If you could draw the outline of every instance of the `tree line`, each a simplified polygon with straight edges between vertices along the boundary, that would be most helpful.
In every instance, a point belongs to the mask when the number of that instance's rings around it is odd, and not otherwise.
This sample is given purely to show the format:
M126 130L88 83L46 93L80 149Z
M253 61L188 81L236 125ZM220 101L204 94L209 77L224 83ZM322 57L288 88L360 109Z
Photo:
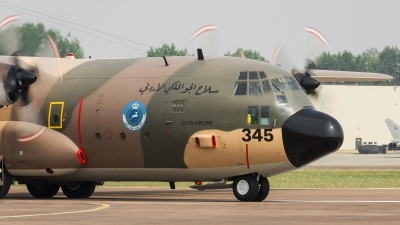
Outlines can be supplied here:
M7 52L7 46L3 46L9 44L10 44L19 40L20 46L15 50L19 51L19 55L26 56L41 56L37 54L41 52L46 52L45 46L46 36L49 35L56 41L60 53L60 57L65 57L69 53L74 53L75 58L84 58L84 52L77 38L72 38L69 32L67 36L63 37L58 30L54 29L46 29L42 23L32 24L34 23L25 23L19 26L11 26L7 27L7 29L0 31L0 40L2 40L0 43L0 55L9 55L14 53L12 52ZM12 31L17 36L10 35Z
M386 46L381 52L375 48L371 48L361 53L356 55L348 51L339 52L335 55L328 52L324 52L315 60L316 64L310 64L308 68L315 69L332 70L347 71L384 73L393 76L393 81L379 82L379 84L388 85L400 85L400 50L396 47ZM42 23L32 24L34 23L25 23L19 26L12 26L0 31L0 55L8 55L13 53L6 52L6 47L7 41L14 41L6 34L12 29L17 29L18 38L23 46L20 46L21 55L28 56L36 56L44 46L44 42L46 35L50 35L57 42L61 57L65 57L70 52L74 53L75 58L84 58L84 52L77 38L72 38L70 32L65 38L58 30L52 29L46 29ZM173 42L171 45L165 44L157 48L150 48L147 52L147 57L168 56L189 56L188 49L178 49ZM245 50L238 48L235 52L231 53L228 51L224 56L237 57L245 57L250 59L268 62L259 52L249 49ZM362 84L376 84L377 82L365 82Z
M316 65L309 65L309 68L328 70L350 71L361 72L367 72L380 73L387 74L393 76L393 80L389 81L379 82L379 84L388 85L396 85L400 84L400 50L396 47L386 46L381 52L375 48L371 48L365 51L360 54L356 55L348 51L345 51L334 54L327 52L322 53L316 60ZM378 82L362 82L362 84L375 84Z
M311 69L332 70L345 71L366 72L387 74L393 76L393 81L375 82L358 82L361 84L369 85L373 84L390 85L395 85L400 84L400 50L396 47L386 46L381 52L375 48L371 48L357 55L354 54L349 51L338 52L337 54L332 54L328 52L324 52L316 59L314 64L307 65ZM168 56L189 56L187 49L180 50L172 43L170 47L168 44L163 44L163 46L155 49L151 48L147 53L147 57ZM238 48L234 53L227 52L224 56L238 57L242 57L242 52L246 58L256 60L268 62L259 52L250 49L246 50L242 50L242 48Z

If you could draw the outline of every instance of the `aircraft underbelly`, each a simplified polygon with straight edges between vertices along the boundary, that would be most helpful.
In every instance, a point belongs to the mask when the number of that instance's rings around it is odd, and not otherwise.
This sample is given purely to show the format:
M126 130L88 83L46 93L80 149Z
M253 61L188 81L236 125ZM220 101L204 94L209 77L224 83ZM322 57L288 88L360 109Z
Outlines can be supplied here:
M10 170L9 172L17 176L31 176L32 180L42 179L60 181L192 181L199 180L208 181L219 180L223 178L256 172L268 177L291 170L297 169L287 162L279 162L277 163L273 163L258 165L252 165L250 169L245 166L239 166L215 168L178 169L160 168L153 169L137 168L81 168L78 173L62 176L43 176L44 174L39 170Z

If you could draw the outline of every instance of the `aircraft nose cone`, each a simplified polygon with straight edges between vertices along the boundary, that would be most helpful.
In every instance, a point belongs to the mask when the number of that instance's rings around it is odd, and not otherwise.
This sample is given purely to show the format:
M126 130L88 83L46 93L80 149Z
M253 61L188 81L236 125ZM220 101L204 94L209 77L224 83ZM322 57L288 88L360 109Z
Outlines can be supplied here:
M292 165L296 167L301 167L339 149L343 142L344 136L342 128L338 121L332 117L326 114L313 109L302 109L291 116L282 124L282 131L283 141L286 154Z

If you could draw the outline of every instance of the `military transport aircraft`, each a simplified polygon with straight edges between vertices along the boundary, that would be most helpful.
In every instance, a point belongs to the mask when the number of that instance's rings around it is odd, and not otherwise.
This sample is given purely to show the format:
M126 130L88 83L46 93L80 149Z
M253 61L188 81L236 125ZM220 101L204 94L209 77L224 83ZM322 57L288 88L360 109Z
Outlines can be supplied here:
M51 198L61 189L68 198L87 198L91 196L97 184L103 181L158 181L169 182L172 189L177 181L195 181L194 189L232 188L236 198L241 201L263 201L269 193L268 177L297 169L339 149L343 141L344 135L340 124L332 117L316 110L302 87L289 72L273 64L240 58L222 57L204 57L202 50L198 49L197 56L112 59L75 59L71 56L61 59L38 57L0 56L0 73L3 79L0 91L1 118L0 127L1 180L0 197L5 198L13 181L26 185L31 195L38 198ZM202 186L202 181L213 181L214 183Z

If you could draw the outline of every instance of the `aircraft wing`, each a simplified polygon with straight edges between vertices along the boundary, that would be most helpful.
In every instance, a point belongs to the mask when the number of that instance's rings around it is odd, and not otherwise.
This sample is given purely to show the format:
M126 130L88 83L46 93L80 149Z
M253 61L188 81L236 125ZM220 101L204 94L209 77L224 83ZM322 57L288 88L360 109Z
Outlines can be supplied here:
M355 82L376 81L381 81L392 80L393 78L392 76L384 74L379 73L357 72L344 71L324 70L310 70L311 73L313 78L320 82Z

